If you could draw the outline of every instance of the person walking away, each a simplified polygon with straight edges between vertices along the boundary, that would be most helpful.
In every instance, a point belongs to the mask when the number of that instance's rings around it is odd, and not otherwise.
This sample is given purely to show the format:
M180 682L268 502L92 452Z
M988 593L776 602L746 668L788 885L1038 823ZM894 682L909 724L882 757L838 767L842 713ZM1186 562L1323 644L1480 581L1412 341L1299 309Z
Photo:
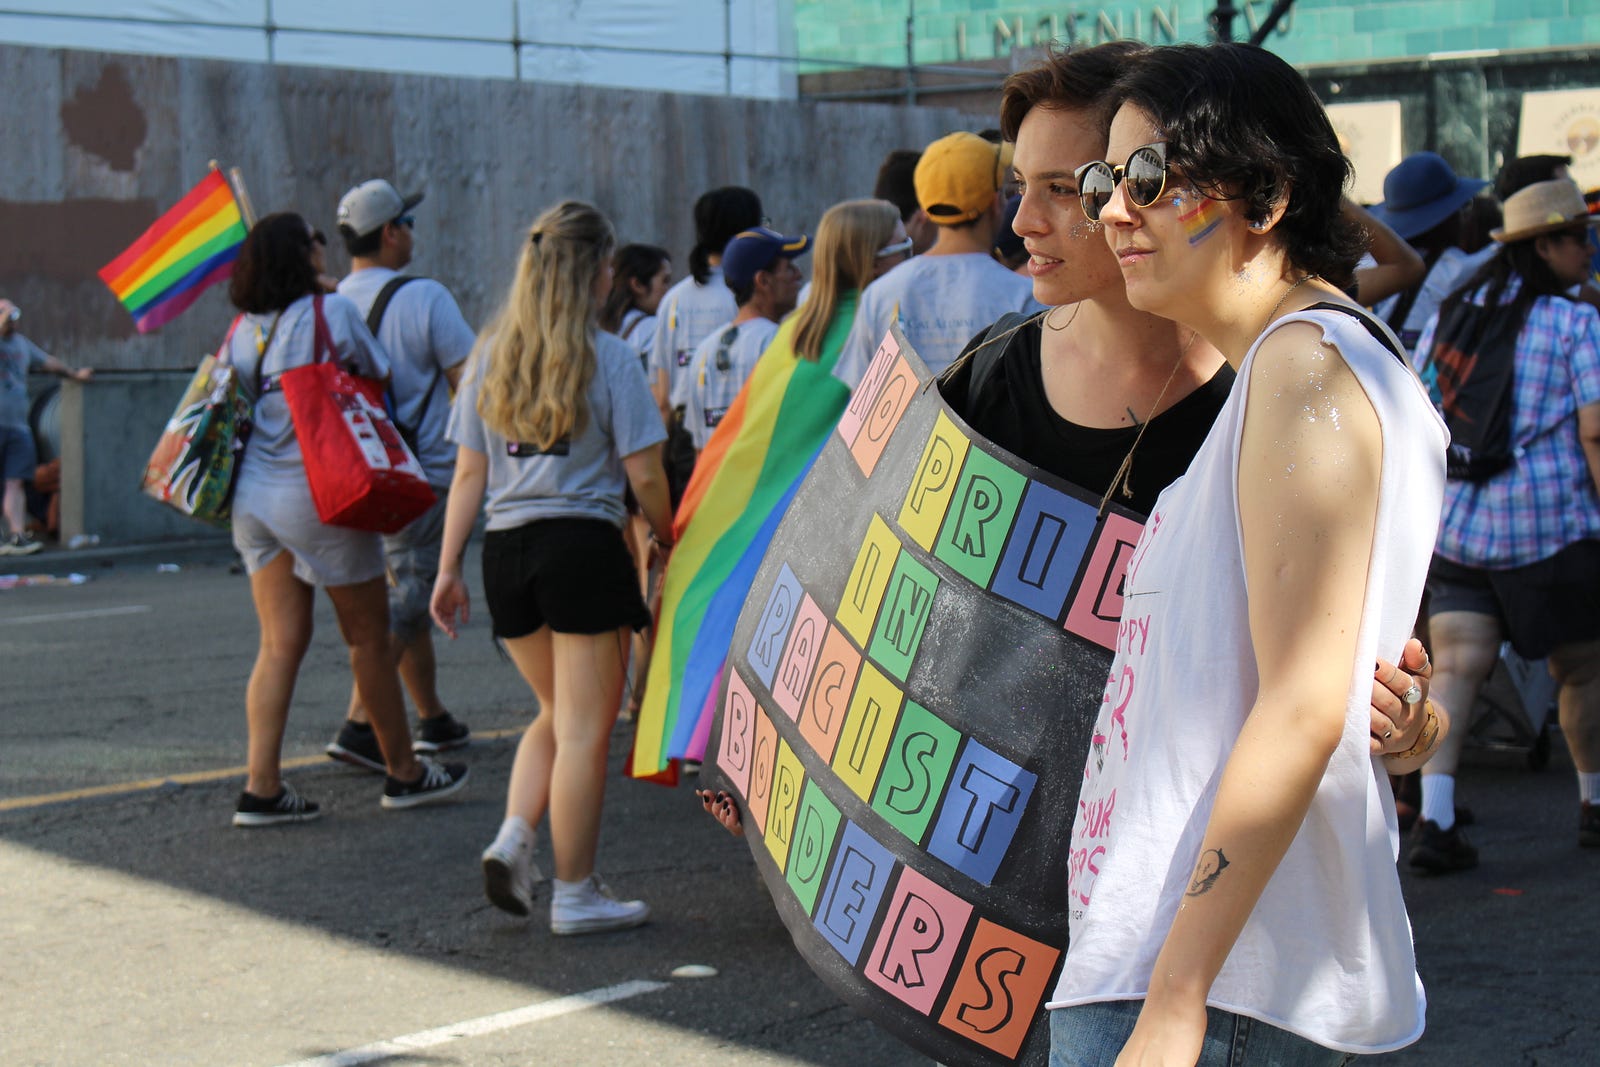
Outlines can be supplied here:
M27 510L24 483L34 476L37 454L28 418L27 374L37 370L82 382L92 380L93 370L89 368L73 369L42 350L15 328L21 312L10 299L0 299L0 477L3 481L3 517L7 530L0 533L0 556L30 555L41 550L42 544L30 536L27 527Z
M413 745L418 752L435 753L467 745L471 731L445 708L437 690L437 672L429 600L438 564L448 489L453 471L454 451L445 437L450 400L476 337L447 288L435 280L400 273L414 258L414 209L423 199L421 192L403 198L387 179L371 179L347 191L338 205L339 231L352 261L352 271L338 284L338 292L352 301L390 358L395 422L415 454L438 499L430 509L400 531L383 537L387 573L391 647L401 678L417 712ZM346 720L325 752L333 758L379 772L385 766L357 686L353 685Z
M650 916L644 901L614 899L595 873L610 734L618 713L630 632L650 623L622 538L624 486L631 487L663 553L671 547L671 513L659 446L666 433L631 348L595 325L596 312L610 288L613 229L592 205L567 200L541 213L528 232L505 303L478 343L452 411L449 436L458 446L440 569L431 600L432 616L453 639L468 616L471 600L462 573L462 553L481 504L488 518L481 565L493 632L538 699L538 712L516 749L501 828L482 856L485 894L496 907L517 915L530 915L538 876L532 860L535 829L548 814L556 867L549 926L558 936L637 926Z
M260 626L259 648L246 693L249 751L247 781L234 814L234 826L251 827L305 821L320 815L318 804L298 795L280 776L282 742L297 674L311 640L314 589L324 587L333 605L361 699L369 713L386 770L382 807L395 810L434 802L459 793L469 778L464 764L438 763L414 753L390 642L382 541L379 534L322 524L315 509L289 406L276 380L282 373L314 361L317 316L325 318L338 361L353 373L381 380L389 377L389 359L347 297L321 294L316 277L324 271L324 237L298 214L284 212L266 216L252 227L241 247L230 284L229 299L243 314L225 343L246 395L252 402L254 427L238 466L232 506L233 541L247 571Z

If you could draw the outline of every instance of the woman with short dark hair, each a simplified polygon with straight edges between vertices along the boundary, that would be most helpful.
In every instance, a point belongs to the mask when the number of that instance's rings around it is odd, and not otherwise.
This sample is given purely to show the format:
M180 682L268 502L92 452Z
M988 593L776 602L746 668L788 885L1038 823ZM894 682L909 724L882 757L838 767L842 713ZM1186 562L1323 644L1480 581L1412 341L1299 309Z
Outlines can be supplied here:
M396 668L389 650L385 569L380 534L322 524L313 503L293 420L277 379L284 372L314 361L317 320L325 320L337 360L353 373L381 379L389 375L389 360L349 299L320 291L325 238L298 214L272 213L255 224L242 244L230 285L229 298L242 313L225 343L245 393L253 402L253 429L240 462L232 502L233 542L247 569L260 625L260 642L246 697L249 740L248 777L232 821L239 827L305 821L319 816L319 805L298 795L280 776L282 741L298 669L310 643L314 589L324 587L334 607L361 698L368 708L387 767L382 807L406 808L445 798L465 785L467 768L414 756Z
M1405 751L1380 758L1370 707L1373 662L1401 651L1415 616L1443 488L1445 431L1394 340L1324 278L1346 278L1360 250L1360 235L1339 207L1347 166L1327 116L1299 75L1279 58L1249 45L1154 48L1119 81L1106 155L1074 174L1085 215L1102 226L1134 307L1172 320L1216 348L1237 374L1227 401L1185 475L1161 493L1129 564L1119 645L1085 769L1069 864L1070 947L1052 1001L1052 1058L1058 1064L1335 1064L1349 1053L1398 1049L1421 1034L1423 1002L1395 866L1396 817L1385 772L1413 770L1436 743L1443 721L1412 691L1417 711L1391 728L1415 738Z

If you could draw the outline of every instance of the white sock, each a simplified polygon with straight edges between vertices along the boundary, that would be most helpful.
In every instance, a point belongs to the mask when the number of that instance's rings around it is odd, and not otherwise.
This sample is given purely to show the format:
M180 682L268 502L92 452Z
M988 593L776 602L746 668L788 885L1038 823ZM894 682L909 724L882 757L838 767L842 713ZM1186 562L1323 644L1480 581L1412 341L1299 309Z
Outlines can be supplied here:
M1441 830L1447 830L1453 827L1455 820L1454 792L1455 780L1453 775L1445 774L1423 774L1422 779L1422 799L1421 818L1435 822Z
M584 895L589 893L592 877L587 877L579 881L573 882L564 881L557 878L552 880L555 895L565 897Z
M501 824L494 843L497 846L506 846L519 853L531 852L535 839L535 833L531 825L523 818L516 816L508 816Z
M1600 800L1600 772L1593 773L1577 772L1580 792L1580 799L1585 802L1594 803Z

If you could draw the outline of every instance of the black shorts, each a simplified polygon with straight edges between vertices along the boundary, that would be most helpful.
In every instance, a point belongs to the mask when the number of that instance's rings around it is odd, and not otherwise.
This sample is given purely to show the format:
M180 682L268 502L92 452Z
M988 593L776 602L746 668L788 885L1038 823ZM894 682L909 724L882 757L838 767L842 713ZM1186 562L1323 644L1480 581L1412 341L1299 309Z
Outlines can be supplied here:
M547 625L556 633L599 634L625 627L642 630L652 621L639 590L638 577L618 527L599 519L560 518L534 521L520 527L486 533L482 557L484 586L495 637L513 639L526 636Z
M1553 556L1521 567L1493 570L1462 565L1435 555L1427 582L1430 617L1455 610L1494 616L1517 653L1527 659L1542 659L1559 646L1600 638L1600 541L1585 540L1566 547Z

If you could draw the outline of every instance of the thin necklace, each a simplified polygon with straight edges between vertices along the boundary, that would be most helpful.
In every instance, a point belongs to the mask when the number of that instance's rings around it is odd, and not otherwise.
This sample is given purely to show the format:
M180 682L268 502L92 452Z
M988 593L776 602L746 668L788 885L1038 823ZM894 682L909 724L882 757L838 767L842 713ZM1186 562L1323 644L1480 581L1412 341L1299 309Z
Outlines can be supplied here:
M1198 335L1198 331L1192 331L1188 339L1181 348L1163 386L1150 410L1150 415L1141 423L1129 407L1128 412L1139 427L1135 439L1109 484L1097 510L1097 517L1103 517L1114 493L1119 490L1123 499L1132 501L1131 471L1134 455L1148 427L1160 408L1165 395L1186 353Z
M1315 273L1307 273L1289 286L1282 295L1269 313L1258 333L1258 338L1265 333L1290 295L1303 284L1318 277Z
M1051 308L1044 316L1042 320L1044 325L1054 332L1060 332L1065 330L1070 327L1081 309L1083 301L1080 301L1073 305L1073 310L1067 321L1060 326L1056 326L1051 323L1050 317L1057 308Z

